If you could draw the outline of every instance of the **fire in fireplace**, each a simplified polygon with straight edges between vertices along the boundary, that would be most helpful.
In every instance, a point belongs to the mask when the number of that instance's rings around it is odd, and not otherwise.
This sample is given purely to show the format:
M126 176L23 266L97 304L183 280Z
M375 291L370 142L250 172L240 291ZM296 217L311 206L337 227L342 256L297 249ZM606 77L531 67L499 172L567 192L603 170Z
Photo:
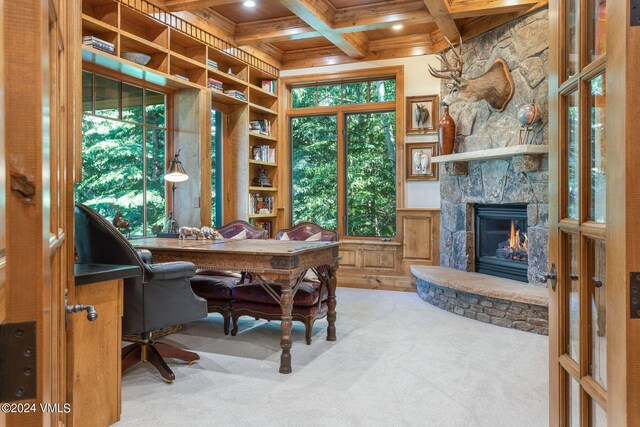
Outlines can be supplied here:
M482 273L527 282L528 259L527 210L526 205L507 204L503 205L475 205L475 271Z

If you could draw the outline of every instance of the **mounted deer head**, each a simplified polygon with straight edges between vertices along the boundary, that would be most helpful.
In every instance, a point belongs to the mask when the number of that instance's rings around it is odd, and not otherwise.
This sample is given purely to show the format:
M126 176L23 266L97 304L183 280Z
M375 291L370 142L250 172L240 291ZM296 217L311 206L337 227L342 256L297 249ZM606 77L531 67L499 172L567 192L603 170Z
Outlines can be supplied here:
M445 37L455 57L449 61L443 51L438 58L443 69L436 69L429 65L429 71L432 76L450 81L446 85L449 91L448 95L443 99L442 104L449 105L456 102L475 102L484 99L499 112L503 111L514 94L514 84L506 63L502 58L498 58L487 72L481 76L474 79L466 79L462 77L463 64L462 41L461 39L458 52L449 39Z

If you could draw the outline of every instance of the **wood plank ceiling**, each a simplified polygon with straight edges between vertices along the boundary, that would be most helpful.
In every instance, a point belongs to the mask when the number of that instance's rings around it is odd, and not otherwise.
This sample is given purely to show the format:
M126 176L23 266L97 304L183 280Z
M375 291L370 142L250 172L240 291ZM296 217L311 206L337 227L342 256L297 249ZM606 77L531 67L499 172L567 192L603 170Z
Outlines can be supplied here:
M444 39L445 35L452 41L468 39L547 5L547 0L289 0L253 0L255 7L247 7L244 0L155 0L159 5L185 18L192 14L199 21L206 20L209 28L221 29L217 34L242 47L265 52L282 69L335 64L358 61L422 55L437 52L448 47Z

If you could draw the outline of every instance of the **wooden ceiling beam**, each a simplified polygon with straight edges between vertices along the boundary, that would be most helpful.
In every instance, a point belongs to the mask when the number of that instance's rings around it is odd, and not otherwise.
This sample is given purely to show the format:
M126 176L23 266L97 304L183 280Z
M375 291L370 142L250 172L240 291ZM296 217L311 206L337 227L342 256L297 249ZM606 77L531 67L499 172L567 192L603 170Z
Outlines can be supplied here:
M207 8L229 4L237 3L242 0L166 0L165 6L168 10L173 12Z
M339 34L360 32L388 28L397 24L407 25L429 23L434 21L433 17L429 14L422 0L407 2L403 0L395 0L386 2L336 9L332 25L333 30ZM261 42L274 42L321 37L322 35L298 17L285 17L237 24L235 38L237 44L253 44Z
M448 7L447 0L423 0L428 10L433 17L435 22L438 27L447 38L453 42L459 41L460 34L456 25L451 15Z
M519 11L500 15L491 15L477 18L461 27L460 31L463 40L468 40L473 37L477 36L530 13L548 6L548 0L539 0L534 4L527 8Z
M457 0L452 2L449 8L450 16L455 19L474 17L479 17L497 14L504 14L523 11L529 9L539 1L537 0Z
M352 58L361 59L365 57L367 50L368 39L363 33L350 33L342 35L335 31L333 27L333 23L336 10L334 6L327 0L277 0L338 48Z

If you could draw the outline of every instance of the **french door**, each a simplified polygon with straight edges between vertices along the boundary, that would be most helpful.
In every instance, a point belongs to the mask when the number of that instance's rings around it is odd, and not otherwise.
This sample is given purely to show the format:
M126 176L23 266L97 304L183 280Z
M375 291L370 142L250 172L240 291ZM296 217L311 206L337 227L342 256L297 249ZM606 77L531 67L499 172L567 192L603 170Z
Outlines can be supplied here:
M606 34L607 16L606 0L559 0L549 6L558 12L556 22L552 18L550 40L554 54L551 67L550 118L552 125L550 164L550 319L551 425L594 427L607 426L607 345L608 331L606 317L609 286L606 279L607 261L607 201L607 145L606 140L607 72Z

